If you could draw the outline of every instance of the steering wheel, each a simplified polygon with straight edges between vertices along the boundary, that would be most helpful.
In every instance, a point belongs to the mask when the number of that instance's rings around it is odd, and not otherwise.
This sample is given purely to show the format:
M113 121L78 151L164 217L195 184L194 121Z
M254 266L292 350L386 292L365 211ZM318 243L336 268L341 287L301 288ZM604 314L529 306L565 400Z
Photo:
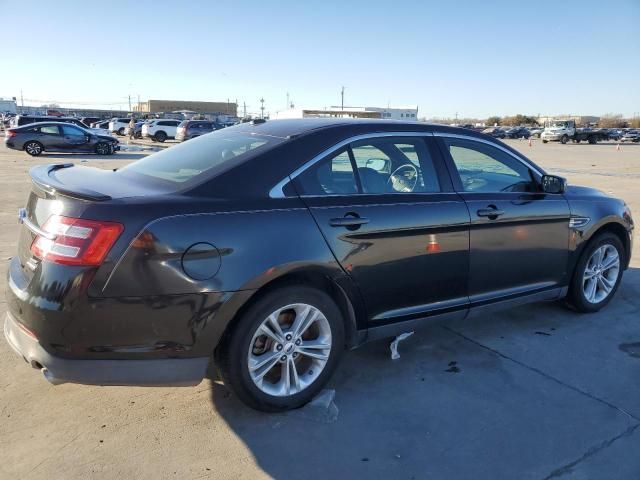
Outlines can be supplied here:
M484 179L475 177L466 177L463 181L463 189L466 191L473 191L482 187L486 186L488 182Z
M389 177L387 184L391 186L395 192L412 192L416 186L419 174L417 168L412 164L404 164L397 168Z

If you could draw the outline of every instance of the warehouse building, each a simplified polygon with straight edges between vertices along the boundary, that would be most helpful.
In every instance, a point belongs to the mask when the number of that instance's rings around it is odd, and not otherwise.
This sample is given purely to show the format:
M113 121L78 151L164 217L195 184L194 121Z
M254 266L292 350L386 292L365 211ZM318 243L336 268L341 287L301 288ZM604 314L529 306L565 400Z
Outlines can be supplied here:
M173 112L186 110L204 114L224 114L234 116L237 114L237 104L233 102L217 102L195 101L163 100L149 100L144 102L140 102L137 106L134 106L134 111L142 113L163 112Z

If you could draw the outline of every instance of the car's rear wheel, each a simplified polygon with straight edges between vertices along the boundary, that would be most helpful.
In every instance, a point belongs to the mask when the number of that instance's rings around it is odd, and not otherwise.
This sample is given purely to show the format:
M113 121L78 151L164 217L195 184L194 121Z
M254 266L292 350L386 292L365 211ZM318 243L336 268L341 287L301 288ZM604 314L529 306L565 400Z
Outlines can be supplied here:
M29 155L34 156L38 156L43 152L44 148L42 144L36 141L30 141L25 144L24 149Z
M124 134L124 127L122 127L118 129L117 132L118 135L123 136Z
M335 369L344 346L344 328L340 310L326 293L312 288L292 286L270 292L247 309L229 335L219 347L216 353L216 364L224 381L242 401L254 408L265 411L280 411L300 407L312 399L326 383Z
M112 153L112 149L111 148L108 144L104 142L101 142L96 145L95 149L97 154L100 155L108 155Z
M588 138L588 143L591 144L596 144L597 142L597 138L593 136Z
M164 131L160 131L155 134L155 139L160 142L164 142L166 140L167 136L167 135Z
M624 249L619 237L612 233L604 233L592 239L583 252L576 267L571 284L567 301L578 311L587 313L598 311L607 305L616 292L622 277L624 261Z

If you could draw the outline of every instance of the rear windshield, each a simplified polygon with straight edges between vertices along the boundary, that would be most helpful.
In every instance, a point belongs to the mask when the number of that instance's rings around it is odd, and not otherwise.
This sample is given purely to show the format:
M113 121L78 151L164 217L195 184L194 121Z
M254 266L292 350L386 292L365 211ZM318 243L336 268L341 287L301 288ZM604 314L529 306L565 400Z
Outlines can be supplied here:
M238 164L251 153L266 151L284 140L276 137L266 137L244 133L236 133L229 129L222 129L207 135L201 136L151 155L118 170L118 174L129 175L142 175L178 187L192 180L197 181L199 176L208 175L225 169L232 164Z

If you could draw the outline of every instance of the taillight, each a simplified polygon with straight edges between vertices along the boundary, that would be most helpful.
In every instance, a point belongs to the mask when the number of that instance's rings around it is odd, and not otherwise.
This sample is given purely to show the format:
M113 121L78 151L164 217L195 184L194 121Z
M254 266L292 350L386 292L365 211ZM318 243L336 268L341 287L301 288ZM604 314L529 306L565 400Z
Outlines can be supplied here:
M35 257L58 264L84 266L96 266L101 264L108 252L124 229L123 225L119 223L89 220L53 215L45 222L42 229L48 236L38 235L31 246L31 251Z
M11 138L17 136L17 132L16 132L13 130L7 130L5 134L7 138Z

